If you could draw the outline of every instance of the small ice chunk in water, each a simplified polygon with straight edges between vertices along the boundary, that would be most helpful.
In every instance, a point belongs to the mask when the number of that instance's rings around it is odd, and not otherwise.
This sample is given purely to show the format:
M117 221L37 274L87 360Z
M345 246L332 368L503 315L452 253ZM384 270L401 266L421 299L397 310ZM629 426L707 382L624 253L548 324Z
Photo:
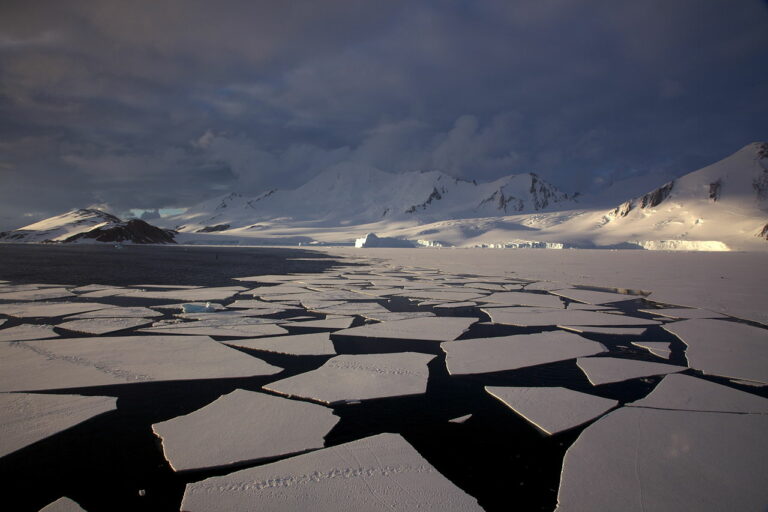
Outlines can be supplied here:
M639 342L633 342L631 344L647 350L654 355L655 355L664 359L669 359L671 355L670 343L664 342L658 342L643 341Z
M276 462L225 475L187 484L180 509L189 512L227 512L251 510L279 510L290 511L309 510L325 512L336 511L368 511L417 510L427 512L463 512L482 511L476 500L443 476L409 444L400 435L386 433L362 439Z
M587 394L560 387L506 387L486 386L485 390L536 427L548 435L555 434L583 424L603 414L618 405L618 401Z
M552 331L533 334L462 340L442 343L441 347L446 354L446 364L451 375L474 374L511 370L606 352L606 348L600 343L586 339L576 334L562 331Z
M764 463L768 445L765 434L768 430L768 415L700 412L652 409L639 407L624 407L610 413L586 428L565 455L559 487L557 512L606 511L628 512L693 510L698 511L728 511L765 510L768 503L768 465Z
M288 396L293 396L310 399L330 404L355 400L414 395L425 393L429 374L427 364L436 356L409 352L402 353L359 355L339 355L329 360L319 369L274 382L265 386L264 389Z
M695 319L665 324L663 328L680 338L687 346L686 357L690 366L706 373L728 377L768 383L768 330L741 323L714 319Z
M66 497L62 497L46 506L38 512L86 512L78 503Z
M0 393L0 453L0 457L7 455L36 442L61 432L98 415L116 409L117 398L112 397L69 395L53 395L22 393Z
M465 423L468 420L472 417L472 414L468 414L463 416L462 416L449 420L450 423L461 424Z
M593 358L577 358L577 366L582 370L589 380L594 386L610 383L623 381L641 377L660 375L676 372L685 371L687 367L659 363L609 357L597 357Z
M768 414L768 399L702 379L681 374L671 374L664 377L649 395L644 398L626 405L636 407L648 407L658 409L667 409L717 412Z
M456 339L478 320L477 318L455 317L423 317L366 325L335 332L333 336L349 336L373 338L419 340L434 341L448 341Z
M165 456L175 471L182 471L231 465L292 454L323 447L325 435L335 426L339 419L331 410L324 406L272 396L262 393L238 389L191 413L152 425L152 429L161 439Z

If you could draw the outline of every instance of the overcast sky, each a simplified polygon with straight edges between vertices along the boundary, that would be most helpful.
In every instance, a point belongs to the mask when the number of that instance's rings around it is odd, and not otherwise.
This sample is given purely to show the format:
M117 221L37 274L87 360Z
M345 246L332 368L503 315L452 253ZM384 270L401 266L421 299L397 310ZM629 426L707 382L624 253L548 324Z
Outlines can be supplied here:
M517 172L536 172L569 193L641 174L679 175L720 159L750 142L768 138L768 3L756 0L465 0L406 1L266 0L226 1L162 0L28 1L0 1L0 229L13 228L69 209L104 203L117 210L181 207L231 191L257 193L265 189L295 187L325 169L348 161L391 171L438 169L458 177L486 180Z

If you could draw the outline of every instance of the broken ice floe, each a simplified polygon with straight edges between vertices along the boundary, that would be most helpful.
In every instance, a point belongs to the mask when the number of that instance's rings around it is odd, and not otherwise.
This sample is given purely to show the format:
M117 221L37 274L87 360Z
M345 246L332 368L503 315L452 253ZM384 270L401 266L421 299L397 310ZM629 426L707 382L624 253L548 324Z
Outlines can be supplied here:
M549 292L556 295L581 302L596 305L611 304L641 298L642 296L597 291L581 289L561 289Z
M479 299L479 302L503 305L506 306L524 306L561 309L565 307L559 296L549 295L535 293L515 292L498 292Z
M336 355L333 344L330 340L330 333L313 333L309 334L270 337L253 339L241 339L233 341L227 341L226 344L239 347L283 354L304 356L305 355Z
M603 414L618 405L618 401L587 394L560 387L504 387L486 386L485 390L543 432L550 435L558 433L586 423Z
M41 339L58 337L59 335L53 330L53 326L45 325L23 324L0 330L0 342L10 342Z
M237 300L227 306L233 309L261 309L270 310L278 312L301 309L296 306L288 305L272 302L268 302L257 300Z
M144 318L89 318L74 320L56 325L62 329L89 334L98 335L109 333L151 324L153 320Z
M463 302L456 302L444 303L433 306L435 310L442 311L446 311L466 309L475 307L477 304L471 301L467 301Z
M242 317L226 317L218 319L214 318L189 322L169 323L160 323L148 328L140 329L140 331L158 334L179 334L213 336L244 337L273 336L287 333L288 331L274 324L277 320L267 320L258 318Z
M562 283L543 281L539 282L535 282L531 283L525 285L525 290L537 290L544 291L561 290L569 287L567 285Z
M450 423L461 424L465 423L468 420L472 417L472 414L468 414L455 418L449 420Z
M382 312L370 312L366 311L359 314L368 319L384 322L402 320L415 318L434 317L436 314L429 312L390 312L386 311Z
M671 356L671 352L670 343L664 342L655 342L644 341L640 342L633 342L631 344L647 350L654 355L668 360Z
M690 366L709 374L768 383L768 330L741 323L714 319L694 319L665 324L663 328L680 338L687 346L686 357Z
M453 511L482 511L475 500L443 476L398 434L380 434L375 436L358 440L280 461L188 484L180 509L190 512L205 512L249 510L388 511L394 510Z
M62 497L39 510L39 512L86 512L78 503L66 497Z
M42 289L35 289L0 292L0 300L37 301L69 297L76 296L65 288L44 288Z
M647 407L657 409L684 410L690 411L768 414L768 399L702 379L681 374L671 374L664 377L649 395L644 398L626 405L634 407Z
M449 341L457 338L479 319L475 318L455 317L424 317L373 324L347 329L335 332L333 336L349 336L371 338L417 340L436 341Z
M238 389L187 415L152 425L153 432L162 439L163 452L174 471L182 471L231 465L245 462L256 461L292 454L323 447L325 436L340 419L324 406L277 397L261 393Z
M501 307L503 308L482 308L482 311L488 314L494 323L524 327L533 326L625 326L658 325L658 321L617 314L613 314L591 311L572 310L568 309L558 310L547 308Z
M277 374L281 369L215 341L205 336L143 336L98 337L29 341L12 344L0 344L0 391L26 391L73 388L152 381L188 380L259 376Z
M558 512L593 510L619 510L627 512L654 510L686 510L709 511L732 510L765 510L768 500L765 484L768 479L768 466L764 463L768 445L765 434L768 429L768 416L760 414L731 414L624 407L610 413L585 429L567 452L564 460L558 497Z
M642 309L638 311L650 314L675 319L705 319L726 318L725 315L702 309L688 308L665 308L661 309Z
M683 371L688 368L681 366L675 366L667 364L609 357L597 357L593 358L577 358L577 365L584 373L592 384L596 386L608 383L618 382L637 378Z
M235 286L233 287L219 287L184 289L162 290L141 290L137 289L126 291L117 295L135 298L177 300L193 302L194 301L216 301L227 300L247 288Z
M355 317L341 317L337 318L318 320L288 322L280 324L286 327L322 329L347 329L353 322Z
M51 303L18 303L4 304L0 305L0 314L23 318L48 318L57 317L116 307L108 304L92 303L80 303L55 302Z
M600 343L588 340L576 334L560 331L552 331L543 333L463 340L443 343L441 347L446 354L446 364L451 375L475 374L511 370L606 352L606 348Z
M116 409L116 398L110 397L70 395L52 395L21 393L0 393L0 457L16 451L29 445L63 431L100 414Z
M340 355L331 359L318 369L266 385L264 389L288 396L295 396L331 404L348 401L421 394L425 393L429 371L427 365L435 356L409 352L404 353L364 355Z
M150 318L162 316L162 314L149 308L143 307L111 307L109 308L72 315L67 317L67 320L98 318Z
M561 328L581 333L605 334L616 335L627 335L638 336L645 332L648 328L642 327L636 328L632 327L612 326L578 326L560 325Z
M458 288L458 291L422 291L412 290L402 291L396 295L412 298L436 300L446 300L455 302L462 301L466 301L479 298L484 296L483 294L474 292L468 292Z

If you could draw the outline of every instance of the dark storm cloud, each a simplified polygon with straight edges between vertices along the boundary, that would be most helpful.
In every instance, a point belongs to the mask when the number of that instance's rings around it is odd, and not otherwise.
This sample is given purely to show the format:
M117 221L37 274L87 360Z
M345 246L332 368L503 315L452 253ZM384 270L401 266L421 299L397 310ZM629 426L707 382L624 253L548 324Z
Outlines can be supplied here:
M103 201L116 209L182 207L232 189L256 193L266 188L294 186L333 165L371 165L390 171L439 168L459 177L488 179L515 172L537 171L565 189L586 191L594 183L653 171L662 175L692 170L755 140L768 138L765 92L768 88L768 10L763 2L711 0L625 2L572 0L399 2L305 1L147 1L17 2L5 0L0 7L0 226L8 227L74 207Z

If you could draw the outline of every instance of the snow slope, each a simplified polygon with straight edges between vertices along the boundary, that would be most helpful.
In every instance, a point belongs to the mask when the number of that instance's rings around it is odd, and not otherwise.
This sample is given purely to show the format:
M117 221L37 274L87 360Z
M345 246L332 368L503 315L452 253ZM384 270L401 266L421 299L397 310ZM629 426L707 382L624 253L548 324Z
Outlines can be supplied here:
M30 243L49 242L78 243L101 242L156 243L174 243L173 234L137 219L133 219L125 222L115 216L97 209L78 209L34 223L12 231L0 233L0 242Z

